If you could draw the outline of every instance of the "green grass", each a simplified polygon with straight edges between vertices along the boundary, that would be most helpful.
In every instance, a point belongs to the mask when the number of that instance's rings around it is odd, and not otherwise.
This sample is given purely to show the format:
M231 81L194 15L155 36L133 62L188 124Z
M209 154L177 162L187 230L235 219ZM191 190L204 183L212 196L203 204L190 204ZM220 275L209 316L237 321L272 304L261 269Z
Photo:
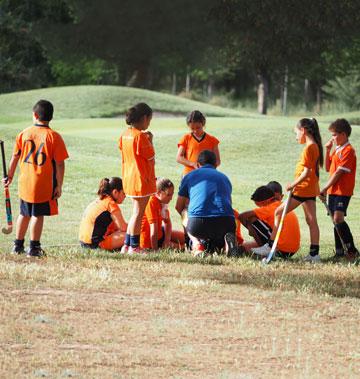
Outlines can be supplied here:
M40 99L46 99L54 103L55 111L54 118L59 119L78 118L76 119L89 118L110 117L123 115L128 108L138 102L146 102L152 107L154 111L184 115L195 109L199 109L209 116L233 116L238 117L248 113L207 104L179 97L152 91L127 87L111 86L69 86L67 87L47 88L0 95L0 120L4 122L24 120L29 118L29 113L33 105Z

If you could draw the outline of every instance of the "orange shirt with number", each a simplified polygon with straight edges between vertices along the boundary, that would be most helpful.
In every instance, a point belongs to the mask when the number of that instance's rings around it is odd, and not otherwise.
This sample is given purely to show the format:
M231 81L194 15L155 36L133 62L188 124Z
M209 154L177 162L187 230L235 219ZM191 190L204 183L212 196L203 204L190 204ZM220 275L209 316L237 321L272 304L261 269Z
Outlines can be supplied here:
M198 156L202 150L209 150L213 151L215 147L219 146L219 140L215 137L209 134L205 133L203 135L199 141L192 133L188 133L182 137L178 144L178 147L182 146L185 151L184 157L188 160L192 162L197 162ZM195 169L193 167L185 166L183 172L183 176Z
M143 197L153 195L156 191L155 164L155 154L153 146L147 134L135 128L130 127L122 134L119 140L119 147L122 157L122 176L124 191L128 197Z
M293 195L301 197L314 197L318 196L320 192L319 183L319 160L320 154L318 145L314 143L306 146L303 150L299 161L297 164L295 172L295 178L297 178L301 175L305 168L311 169L309 176L296 186L293 192Z
M49 126L41 125L34 125L24 130L17 136L13 151L14 156L19 156L19 165L20 171L18 184L19 196L21 200L31 203L43 203L53 199L53 193L56 186L56 173L55 162L61 162L68 158L68 155L65 144L60 134L51 129Z
M289 253L293 253L297 252L300 246L300 229L297 217L294 212L289 212L285 217L282 230L279 238L277 247L280 251ZM274 216L276 208L281 204L281 201L276 201L264 206L256 208L253 210L257 218L263 221L272 228L274 227Z
M343 174L336 183L329 188L327 192L328 194L344 196L352 196L355 185L356 166L357 162L356 154L354 149L351 144L348 142L343 145L336 148L331 155L330 158L331 163L329 172L331 177L335 173L338 168L342 170Z

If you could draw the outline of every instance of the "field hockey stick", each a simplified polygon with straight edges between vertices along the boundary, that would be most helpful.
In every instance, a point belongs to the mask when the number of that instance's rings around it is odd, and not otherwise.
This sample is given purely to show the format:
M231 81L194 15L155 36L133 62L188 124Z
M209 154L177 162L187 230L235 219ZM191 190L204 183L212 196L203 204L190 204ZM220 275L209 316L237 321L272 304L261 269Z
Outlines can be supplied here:
M281 233L283 227L283 223L289 207L292 191L291 189L289 192L288 190L288 196L284 206L280 221L274 242L270 252L266 258L264 258L262 262L265 264L268 264L274 256Z
M7 227L2 227L2 232L5 234L9 234L11 233L13 228L12 217L11 207L10 196L10 192L8 186L6 186L5 188L4 186L5 203L6 211ZM7 174L5 155L4 145L4 141L0 141L1 149L2 160L3 170L3 178L6 179L8 175Z
M348 252L348 248L343 239L338 228L338 226L335 222L332 216L330 209L326 200L326 198L322 197L320 197L320 199L323 203L326 209L328 215L329 215L331 219L337 234L339 238L343 249L345 254L349 253Z

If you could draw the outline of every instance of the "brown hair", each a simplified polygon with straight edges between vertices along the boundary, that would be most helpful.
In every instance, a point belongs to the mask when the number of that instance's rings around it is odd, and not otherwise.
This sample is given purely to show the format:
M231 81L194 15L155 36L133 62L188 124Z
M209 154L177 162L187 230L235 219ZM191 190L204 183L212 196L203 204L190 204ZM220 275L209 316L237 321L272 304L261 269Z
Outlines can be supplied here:
M348 138L351 134L352 129L350 123L345 119L336 119L335 121L331 123L328 129L337 133L345 133Z
M139 103L134 106L128 109L126 113L126 122L128 125L132 125L140 121L144 116L148 117L152 116L153 111L152 110L150 106L145 103Z
M164 178L157 178L156 183L157 191L164 191L170 188L173 188L174 186L174 185L170 179Z
M123 190L122 179L118 177L111 177L110 179L106 178L104 178L100 181L99 188L97 193L101 200L103 199L107 196L111 196L113 190L115 189L119 191Z

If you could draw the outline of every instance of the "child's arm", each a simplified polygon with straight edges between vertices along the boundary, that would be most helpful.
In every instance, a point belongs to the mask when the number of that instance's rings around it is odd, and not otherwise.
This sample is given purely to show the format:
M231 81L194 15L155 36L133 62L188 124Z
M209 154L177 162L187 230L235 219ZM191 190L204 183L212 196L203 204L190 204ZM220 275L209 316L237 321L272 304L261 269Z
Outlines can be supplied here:
M155 250L158 249L158 223L156 222L151 224L150 225L150 236L151 248Z
M8 174L7 178L5 178L1 181L3 181L3 185L6 187L10 185L13 179L20 156L21 155L12 155L12 157L9 164Z
M287 185L286 188L287 191L293 190L296 186L306 179L310 174L311 170L310 168L304 167L304 169L300 176L292 183Z
M216 167L217 167L221 164L220 155L219 149L217 145L213 150L214 154L215 152L216 158Z
M57 199L61 197L62 192L62 188L65 170L65 162L63 161L55 161L56 171L56 175L57 185L54 191L54 199Z
M164 219L163 223L165 236L164 241L163 247L169 247L170 245L171 238L172 232L172 224L170 218L169 218L165 221Z
M125 232L127 229L127 224L120 210L119 208L119 210L112 213L111 214L112 221L113 221L117 229L123 232Z
M345 172L344 170L339 167L329 179L325 186L323 188L320 192L320 197L325 198L328 189L338 181Z
M195 168L195 169L199 167L198 166L197 162L192 162L186 159L185 156L185 149L183 146L179 146L178 151L176 158L176 161L181 164L185 166L187 166Z
M186 204L188 199L187 198L182 196L178 196L177 201L175 207L176 211L181 215L182 211L186 208Z
M250 211L246 211L242 213L239 214L238 219L240 220L241 224L245 226L246 227L254 221L255 221L257 217L256 216L255 212L252 210Z
M326 150L325 159L325 170L328 172L330 169L331 162L330 155L331 150L333 146L333 139L330 139L325 145Z

